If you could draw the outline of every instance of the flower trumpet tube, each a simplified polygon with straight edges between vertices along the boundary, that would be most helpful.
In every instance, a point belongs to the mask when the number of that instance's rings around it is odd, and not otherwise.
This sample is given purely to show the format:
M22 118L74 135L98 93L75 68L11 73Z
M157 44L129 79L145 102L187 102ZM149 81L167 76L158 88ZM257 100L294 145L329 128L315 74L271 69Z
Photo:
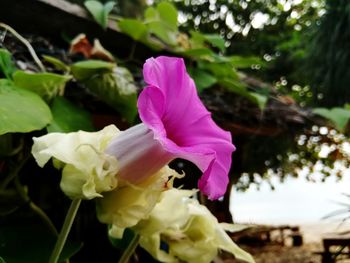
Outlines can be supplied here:
M122 132L115 137L107 148L106 151L107 154L115 157L118 161L120 168L118 172L118 178L133 184L139 184L155 174L174 158L172 154L164 150L164 149L159 141L154 139L154 132L141 123Z
M199 189L211 199L217 199L225 194L228 182L228 174L231 163L231 155L235 148L231 140L231 135L216 125L198 96L194 82L187 73L183 59L162 56L148 59L144 65L143 71L144 79L147 85L140 94L138 101L138 109L142 123L123 132L114 139L106 149L106 153L115 156L120 165L119 176L123 179L133 183L139 182L151 175L176 158L186 159L196 164L203 174L198 183Z

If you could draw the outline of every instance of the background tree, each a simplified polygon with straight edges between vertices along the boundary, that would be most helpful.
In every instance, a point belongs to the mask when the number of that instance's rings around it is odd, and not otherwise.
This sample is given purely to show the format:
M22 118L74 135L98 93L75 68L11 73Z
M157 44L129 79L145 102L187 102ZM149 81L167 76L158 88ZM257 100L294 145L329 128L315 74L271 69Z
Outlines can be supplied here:
M345 0L328 0L326 3L326 12L316 25L312 40L309 48L309 52L307 68L311 79L312 86L317 104L325 106L342 106L350 101L350 92L349 88L350 80L350 51L349 47L350 39L350 2Z
M227 54L236 54L248 56L256 56L264 60L266 66L262 68L257 67L246 70L249 74L257 76L267 82L274 83L283 91L287 93L291 91L295 93L295 98L305 101L310 100L311 94L306 86L308 83L302 66L304 62L306 44L309 40L310 28L323 13L324 1L320 0L304 1L276 0L260 1L238 0L224 1L226 0L208 1L185 0L187 1L176 1L175 3L180 12L181 30L188 31L195 29L205 33L219 33L226 39Z

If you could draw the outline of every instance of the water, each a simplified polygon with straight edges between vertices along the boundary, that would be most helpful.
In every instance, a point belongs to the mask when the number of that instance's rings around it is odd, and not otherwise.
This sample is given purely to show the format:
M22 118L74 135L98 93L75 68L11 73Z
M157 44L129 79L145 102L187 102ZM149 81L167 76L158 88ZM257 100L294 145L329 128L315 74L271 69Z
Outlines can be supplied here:
M350 204L350 198L346 198L342 193L350 194L350 174L347 170L343 175L343 179L337 182L334 176L329 178L323 183L320 182L316 183L308 182L304 177L298 178L287 178L284 183L279 183L276 177L274 181L276 188L273 192L267 183L262 183L260 191L253 185L245 192L232 191L230 209L235 222L245 223L266 224L291 224L289 225L322 223L321 218L330 213L343 207L336 203L340 201ZM350 216L350 212L346 215Z

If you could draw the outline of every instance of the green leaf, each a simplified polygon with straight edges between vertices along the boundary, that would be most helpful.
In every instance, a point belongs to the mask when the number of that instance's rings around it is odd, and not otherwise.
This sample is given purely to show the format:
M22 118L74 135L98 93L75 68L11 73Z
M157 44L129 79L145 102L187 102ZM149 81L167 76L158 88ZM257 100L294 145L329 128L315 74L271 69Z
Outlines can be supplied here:
M199 67L205 69L206 69L212 73L219 79L223 79L223 78L227 79L231 79L233 81L239 81L239 77L234 67L228 63L199 63Z
M122 19L118 24L121 30L121 31L125 33L135 40L140 40L146 37L147 33L147 27L141 21L134 19Z
M191 42L193 47L196 48L203 48L206 46L205 43L209 43L211 45L220 49L220 51L225 51L225 42L224 38L217 34L203 34L199 32L195 31L190 31L191 37Z
M106 29L108 24L108 16L111 11L112 11L115 4L114 2L108 2L103 5L102 3L98 1L90 0L91 1L86 1L84 4L87 9L92 15L96 22L100 24L103 29Z
M190 49L179 53L183 56L197 58L203 58L208 56L212 56L214 53L213 51L207 48L198 48L194 49Z
M66 84L72 77L68 75L63 75L51 73L29 73L21 70L17 70L13 75L14 82L16 86L25 89L32 91L36 93L46 100L49 100L61 93L63 93Z
M154 20L159 20L159 15L157 11L154 7L148 7L145 11L144 15L145 17L146 22L145 20L146 24L147 23Z
M251 96L251 100L255 103L257 104L261 111L263 111L267 103L269 97L265 95L253 92L249 92L249 93Z
M217 82L217 78L216 78L211 74L203 70L197 68L193 68L190 72L190 74L194 80L195 81L198 92L200 92L204 89L208 88L215 84Z
M177 19L178 15L177 10L174 6L174 5L168 2L162 2L157 5L157 10L161 21L167 25L172 31L176 31L178 30Z
M49 258L55 244L56 238L38 219L25 218L25 220L6 220L9 222L2 223L0 227L0 254L5 261L13 263L45 263L49 262ZM67 241L60 257L59 263L67 259L78 252L83 245L80 243Z
M240 68L249 68L253 65L259 65L264 66L264 64L262 60L260 58L252 56L250 57L235 56L231 56L230 55L229 60L234 67L239 69Z
M97 23L98 23L104 28L107 23L104 19L103 12L103 5L101 2L91 0L93 1L85 1L84 4L86 8L90 13L93 17Z
M17 70L13 61L12 60L11 54L5 49L0 48L0 72L8 79L12 79L12 74Z
M219 77L219 84L229 91L245 97L250 97L250 95L245 85L241 82L238 80L236 80L228 78L224 78L220 79Z
M112 73L96 74L90 78L85 78L82 82L89 90L105 102L112 107L131 123L133 122L137 114L137 89L134 83L133 78L131 74L126 68L120 67L116 67Z
M265 107L269 97L268 94L262 94L248 91L246 86L239 80L232 79L226 78L222 78L224 79L219 79L219 84L229 91L237 94L248 99L259 107L260 110L264 110Z
M54 57L48 56L47 55L43 55L43 59L54 66L57 70L62 70L60 71L68 72L70 71L70 67L60 60Z
M225 51L225 41L223 37L217 34L205 34L204 36L206 41L210 43L211 45L220 49L220 51Z
M175 46L177 44L176 39L178 31L177 22L177 16L178 16L176 8L171 4L167 2L160 2L156 8L152 7L148 7L145 12L145 22L150 32L156 35L156 36L167 44Z
M148 23L148 27L150 31L151 32L155 34L156 36L167 44L174 46L177 44L176 39L177 33L170 30L160 21L153 21Z
M4 259L1 257L0 258L0 263L6 263Z
M191 30L190 32L191 36L190 42L191 40L191 46L194 48L201 48L205 47L204 45L205 39L204 35L202 33L195 31Z
M19 132L23 133L42 129L50 122L52 118L50 110L47 104L36 94L28 90L22 89L15 87L13 83L7 80L2 79L0 82L0 135L11 132Z
M87 60L85 61L77 62L71 66L71 71L75 79L79 81L83 81L87 79L89 79L95 76L95 75L99 75L105 73L109 73L113 72L113 69L116 65L113 63L97 60Z
M91 118L90 114L86 111L81 108L77 107L77 106L66 99L62 97L56 97L53 101L51 108L52 113L53 117L53 120L47 128L48 132L72 132L80 130L89 131L94 131L94 129Z
M345 129L348 122L350 118L350 110L336 107L329 110L325 108L317 108L313 109L313 113L321 116L328 119L334 124L337 129L343 132Z

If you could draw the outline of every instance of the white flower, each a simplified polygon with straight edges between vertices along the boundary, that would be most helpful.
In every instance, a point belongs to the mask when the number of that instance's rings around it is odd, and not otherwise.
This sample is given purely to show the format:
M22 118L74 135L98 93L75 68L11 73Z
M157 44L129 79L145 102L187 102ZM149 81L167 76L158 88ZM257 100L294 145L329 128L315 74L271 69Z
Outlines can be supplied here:
M110 235L115 238L121 238L123 234L124 229L135 226L141 219L146 219L158 201L161 193L171 187L172 187L172 180L169 180L170 177L181 177L178 173L167 166L166 166L152 176L143 181L139 184L135 185L125 182L125 186L120 186L112 191L104 193L102 198L97 201L97 216L102 223L111 224Z
M159 202L152 211L147 219L143 220L132 229L140 235L140 245L150 253L155 258L163 262L180 262L178 261L209 263L215 258L220 250L224 250L231 253L237 258L249 262L254 262L253 258L246 252L239 248L225 232L226 229L232 230L231 225L225 224L220 224L207 208L194 199L190 198L194 191L190 191L173 189L162 192ZM168 245L168 252L160 249L162 241Z
M69 133L51 133L37 138L33 138L34 142L32 149L32 153L39 166L43 167L52 157L56 168L62 168L62 177L60 185L63 192L72 199L78 198L87 199L91 199L97 197L101 197L102 192L113 190L117 185L118 162L116 158L104 152L113 137L118 135L119 131L114 125L106 126L103 130L96 132L87 132L81 131Z

